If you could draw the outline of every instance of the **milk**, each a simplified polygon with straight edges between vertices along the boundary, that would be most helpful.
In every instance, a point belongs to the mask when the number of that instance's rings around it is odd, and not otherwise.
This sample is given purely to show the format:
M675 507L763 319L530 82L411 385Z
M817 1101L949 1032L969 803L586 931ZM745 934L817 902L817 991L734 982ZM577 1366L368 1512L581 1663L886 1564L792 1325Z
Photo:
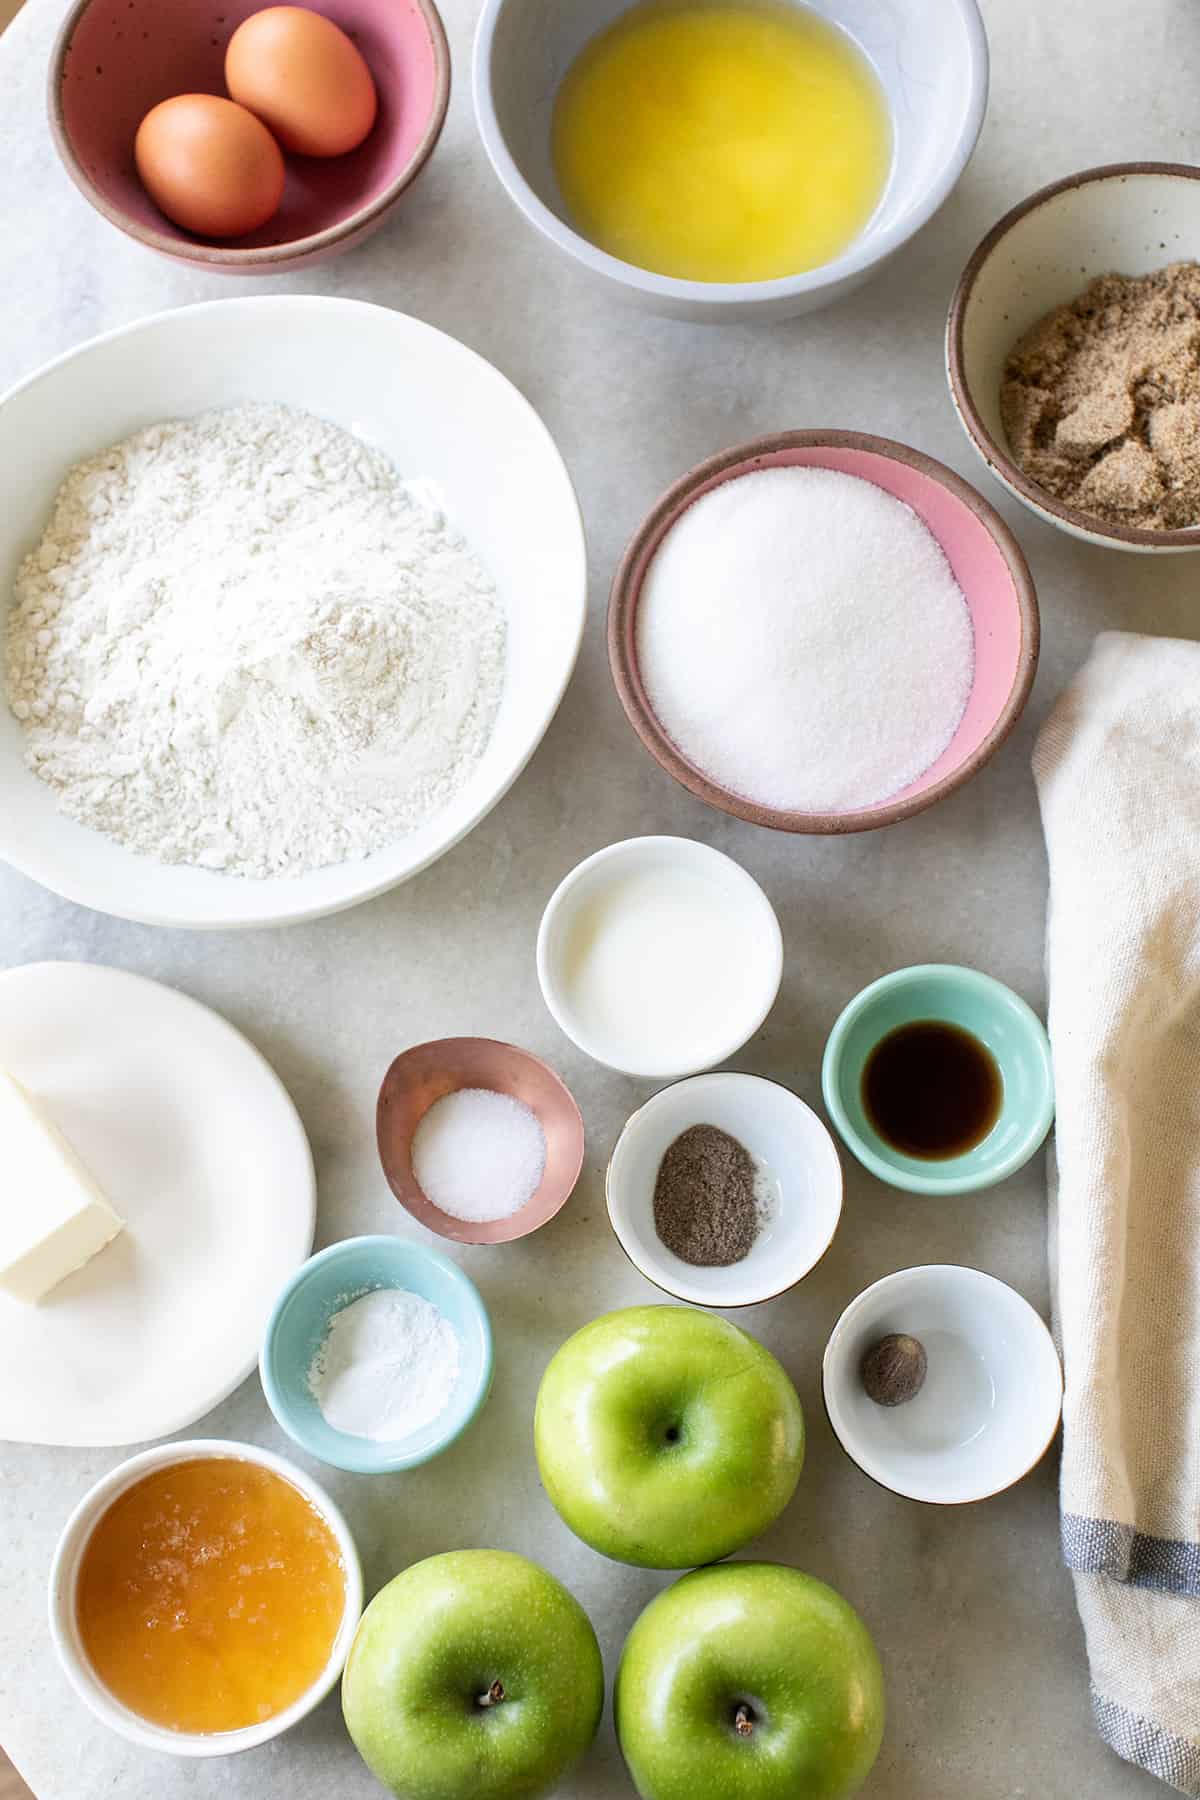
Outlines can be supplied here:
M703 1045L712 1041L717 1056L728 1034L729 1022L745 1010L746 969L756 958L744 911L731 902L728 887L692 870L659 867L616 874L582 903L564 942L561 969L563 995L583 1037L617 1066L703 1067Z

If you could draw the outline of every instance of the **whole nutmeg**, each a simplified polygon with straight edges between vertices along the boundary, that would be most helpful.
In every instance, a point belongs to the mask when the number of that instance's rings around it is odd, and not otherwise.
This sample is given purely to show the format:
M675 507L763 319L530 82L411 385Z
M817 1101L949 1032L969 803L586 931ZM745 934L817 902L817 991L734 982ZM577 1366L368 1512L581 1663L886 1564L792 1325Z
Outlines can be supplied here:
M909 1334L893 1333L885 1336L867 1350L860 1367L860 1378L868 1397L878 1405L891 1407L901 1405L913 1399L924 1385L927 1372L927 1358L925 1349L919 1340Z

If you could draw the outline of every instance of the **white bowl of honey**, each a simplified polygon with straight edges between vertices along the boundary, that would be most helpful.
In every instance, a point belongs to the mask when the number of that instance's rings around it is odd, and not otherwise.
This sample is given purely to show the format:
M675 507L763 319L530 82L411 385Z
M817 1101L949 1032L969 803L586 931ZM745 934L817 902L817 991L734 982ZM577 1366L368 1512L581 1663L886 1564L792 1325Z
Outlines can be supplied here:
M196 1440L159 1445L124 1462L99 1481L76 1506L62 1533L51 1569L49 1607L51 1635L66 1674L83 1702L111 1729L142 1747L187 1757L220 1756L256 1747L290 1728L319 1703L339 1679L363 1606L362 1572L356 1548L344 1516L318 1484L285 1459L251 1445L219 1440Z

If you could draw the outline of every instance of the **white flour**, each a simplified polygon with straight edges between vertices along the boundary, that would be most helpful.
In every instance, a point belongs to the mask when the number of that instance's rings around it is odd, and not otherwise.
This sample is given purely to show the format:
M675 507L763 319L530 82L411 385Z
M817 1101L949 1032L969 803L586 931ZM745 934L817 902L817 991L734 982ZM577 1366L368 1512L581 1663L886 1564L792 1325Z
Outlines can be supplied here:
M362 1295L336 1312L308 1373L308 1386L327 1424L345 1433L378 1441L397 1441L427 1426L443 1412L459 1380L462 1343L456 1330L432 1302L408 1290L383 1288Z
M388 458L339 428L290 407L246 405L148 428L69 471L41 542L19 570L7 641L8 702L28 733L26 762L57 793L63 811L137 852L243 876L294 874L368 854L411 831L450 800L482 756L491 734L504 677L505 619L494 586L473 552L432 503L402 480Z

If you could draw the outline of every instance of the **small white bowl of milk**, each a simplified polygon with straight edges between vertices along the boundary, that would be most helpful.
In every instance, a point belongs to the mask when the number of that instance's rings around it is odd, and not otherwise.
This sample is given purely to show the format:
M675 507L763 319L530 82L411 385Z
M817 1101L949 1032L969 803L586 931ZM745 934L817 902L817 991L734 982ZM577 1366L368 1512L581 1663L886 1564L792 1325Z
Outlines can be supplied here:
M776 914L759 884L730 857L693 839L649 835L615 843L585 859L558 885L543 915L537 943L537 974L548 1010L570 1039L597 1062L626 1074L650 1080L669 1080L708 1069L734 1054L763 1023L777 996L782 974L782 936Z

